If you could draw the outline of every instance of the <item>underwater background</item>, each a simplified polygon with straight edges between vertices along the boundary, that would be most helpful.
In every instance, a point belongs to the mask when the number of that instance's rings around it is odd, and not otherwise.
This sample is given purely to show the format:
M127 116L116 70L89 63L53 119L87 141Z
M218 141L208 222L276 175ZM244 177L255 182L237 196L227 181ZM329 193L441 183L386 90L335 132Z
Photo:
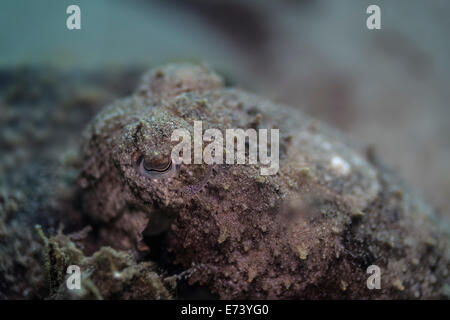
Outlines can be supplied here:
M36 236L23 231L23 226L41 225L54 233L62 215L71 215L70 209L61 212L61 203L71 197L77 173L75 166L82 132L86 125L102 107L133 92L143 73L152 67L168 62L206 63L226 78L226 83L264 96L276 102L293 106L347 133L350 138L377 155L429 203L447 225L450 218L450 41L448 37L450 2L443 0L352 1L298 0L267 1L209 0L142 0L130 1L108 0L85 1L67 0L2 0L0 4L0 210L0 269L10 272L0 275L0 298L32 298L45 296L46 288L42 287L31 293L26 285L19 282L13 287L14 277L41 277L33 265L38 258L40 248L26 245ZM372 3L381 7L381 30L368 30L366 9ZM81 9L81 30L68 30L66 7L76 3Z

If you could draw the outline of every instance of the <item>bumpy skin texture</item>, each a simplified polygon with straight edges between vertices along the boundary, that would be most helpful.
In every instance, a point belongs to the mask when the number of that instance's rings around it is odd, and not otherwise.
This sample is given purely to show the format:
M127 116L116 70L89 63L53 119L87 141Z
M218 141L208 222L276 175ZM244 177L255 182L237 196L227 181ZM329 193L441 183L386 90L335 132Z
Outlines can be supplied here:
M363 154L338 133L295 109L279 105L237 89L225 88L220 77L203 66L183 65L169 65L149 72L133 96L116 102L103 110L88 127L83 152L83 166L79 179L84 215L97 227L99 244L111 245L115 248L138 250L144 229L151 235L164 234L163 250L173 263L189 268L195 266L189 281L203 285L223 298L449 298L449 266L448 231L440 229L432 210L403 187L401 183L371 155ZM136 166L140 158L169 157L173 144L170 140L172 130L183 127L193 133L193 120L203 120L203 129L254 128L280 128L280 170L275 176L260 176L260 165L215 165L206 185L194 195L182 191L199 183L209 170L208 165L182 165L177 176L156 180L140 175ZM366 268L372 264L381 267L381 290L368 290Z

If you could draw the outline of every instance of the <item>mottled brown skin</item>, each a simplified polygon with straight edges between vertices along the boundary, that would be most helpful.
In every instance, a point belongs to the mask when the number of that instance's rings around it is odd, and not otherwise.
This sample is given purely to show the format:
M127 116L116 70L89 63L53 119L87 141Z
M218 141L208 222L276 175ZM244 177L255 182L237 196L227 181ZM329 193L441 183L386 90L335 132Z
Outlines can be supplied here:
M404 189L391 173L379 165L374 157L367 157L338 133L295 109L279 105L234 88L224 88L221 78L203 66L169 65L149 72L133 96L119 101L104 109L88 127L83 152L84 167L79 177L84 215L97 227L99 244L106 244L121 249L140 250L143 230L152 235L165 233L164 249L175 264L194 269L189 282L204 285L223 298L448 298L449 284L448 270L449 264L448 233L439 229L432 210ZM156 180L142 176L136 168L140 157L152 159L169 156L174 143L170 142L171 132L177 128L185 128L193 132L193 120L203 120L203 129L212 128L280 128L280 170L275 176L261 176L259 165L215 165L206 185L194 195L184 192L189 187L200 183L209 170L208 165L182 165L177 176ZM381 290L368 290L366 267L377 264L382 270Z

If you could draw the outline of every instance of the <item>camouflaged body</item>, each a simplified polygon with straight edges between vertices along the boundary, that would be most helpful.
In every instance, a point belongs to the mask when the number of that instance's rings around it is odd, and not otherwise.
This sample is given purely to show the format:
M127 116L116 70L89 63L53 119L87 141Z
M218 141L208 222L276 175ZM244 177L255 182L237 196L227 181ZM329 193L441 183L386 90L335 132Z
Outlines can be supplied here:
M206 286L222 298L426 298L447 297L449 291L448 270L449 265L448 233L439 229L439 222L430 208L404 188L400 182L371 155L349 142L338 132L315 120L296 109L275 103L238 89L224 87L222 79L206 67L189 65L169 65L151 71L144 76L139 87L132 96L115 102L100 112L86 130L82 156L83 168L78 179L83 203L83 214L98 228L98 243L121 249L141 250L147 234L147 245L154 235L162 235L165 262L193 269L189 282ZM260 176L260 165L214 165L205 186L193 195L186 195L183 190L202 181L210 168L205 164L182 165L175 176L165 179L148 179L135 168L140 158L169 157L174 143L170 139L174 129L183 128L193 133L193 122L203 121L203 129L214 128L223 131L231 128L280 129L280 165L277 175ZM366 285L368 265L378 265L382 271L381 290L369 290Z

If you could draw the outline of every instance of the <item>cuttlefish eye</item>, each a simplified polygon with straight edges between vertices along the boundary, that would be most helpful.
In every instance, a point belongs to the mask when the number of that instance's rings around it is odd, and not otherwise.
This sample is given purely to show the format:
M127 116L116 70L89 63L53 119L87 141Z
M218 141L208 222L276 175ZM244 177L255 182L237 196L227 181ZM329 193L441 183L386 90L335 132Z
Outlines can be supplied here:
M143 157L142 161L144 169L148 171L154 171L163 172L167 171L170 168L172 160L161 156L158 157L151 158L147 157Z
M138 160L137 164L138 172L142 175L146 177L154 179L167 178L174 175L176 171L176 167L173 163L171 158L169 157L158 156L154 157L149 157L141 156Z

